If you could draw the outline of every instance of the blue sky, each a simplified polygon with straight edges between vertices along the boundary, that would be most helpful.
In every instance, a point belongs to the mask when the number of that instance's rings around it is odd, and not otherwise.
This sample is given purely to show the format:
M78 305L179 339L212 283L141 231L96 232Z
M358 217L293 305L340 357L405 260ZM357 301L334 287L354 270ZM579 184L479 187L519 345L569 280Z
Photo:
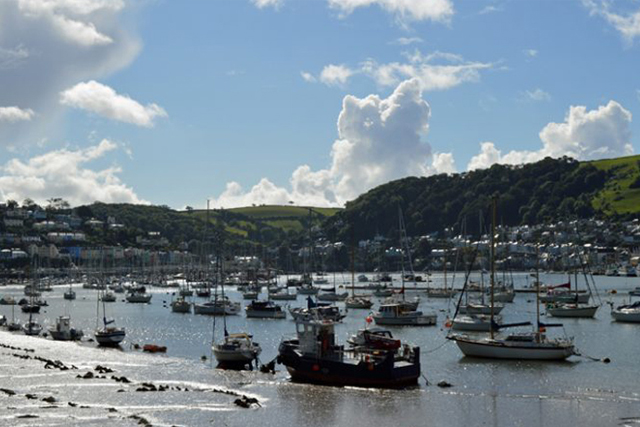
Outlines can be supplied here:
M217 206L231 207L257 203L340 205L376 185L409 175L458 172L502 162L515 164L566 154L585 160L634 154L638 145L639 69L640 1L602 3L598 1L313 0L139 1L111 0L7 0L0 5L0 84L0 197L13 199L63 197L75 205L95 201L204 206L208 198Z

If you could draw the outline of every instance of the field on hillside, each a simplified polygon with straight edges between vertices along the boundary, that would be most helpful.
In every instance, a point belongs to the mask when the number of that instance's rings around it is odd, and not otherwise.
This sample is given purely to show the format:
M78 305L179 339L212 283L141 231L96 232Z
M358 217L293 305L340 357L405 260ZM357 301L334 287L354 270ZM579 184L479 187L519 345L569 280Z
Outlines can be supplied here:
M217 210L211 210L208 215L211 223L216 224L221 221L225 213L231 214L226 216L224 221L226 230L231 233L243 236L247 236L249 232L257 230L256 222L260 222L271 227L285 231L302 231L306 226L310 213L314 223L333 215L342 209L338 208L325 208L290 206L264 205L247 207L227 209L223 211ZM192 215L204 220L207 214L206 210L193 210L184 214Z
M593 208L601 210L608 215L619 214L640 213L640 188L631 188L629 186L640 179L640 155L587 162L610 175L605 185L605 188L595 195L592 201Z

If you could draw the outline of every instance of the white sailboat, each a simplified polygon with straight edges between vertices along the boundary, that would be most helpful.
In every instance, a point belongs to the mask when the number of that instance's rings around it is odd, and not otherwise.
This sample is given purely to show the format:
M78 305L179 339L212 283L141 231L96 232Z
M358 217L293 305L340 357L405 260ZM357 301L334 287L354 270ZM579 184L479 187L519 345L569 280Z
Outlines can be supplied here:
M124 339L126 335L125 330L126 329L113 326L109 326L115 323L113 319L108 320L106 316L106 307L104 299L100 297L107 290L102 277L98 287L96 328L94 332L94 336L99 346L110 347L117 347ZM102 325L100 325L100 308L102 308Z
M449 334L447 338L454 341L465 356L499 359L542 360L563 360L576 353L572 340L563 338L551 339L546 336L546 327L559 326L549 324L545 325L540 322L539 303L538 298L536 302L537 323L535 332L512 334L501 336L496 334L498 328L494 318L495 314L491 309L489 336L470 336L462 334ZM496 200L494 196L492 206L493 215L492 222L491 247L491 308L494 304L493 297L493 291L495 287L495 244ZM501 325L504 327L516 325Z
M588 302L591 296L592 298L591 286L589 285L588 278L583 265L583 271L585 279L585 283L589 291L587 301L586 303L580 303L580 295L578 292L578 276L577 269L575 273L574 286L575 297L574 301L558 302L547 304L546 310L548 314L554 317L585 318L593 318L600 306L600 304L589 304Z

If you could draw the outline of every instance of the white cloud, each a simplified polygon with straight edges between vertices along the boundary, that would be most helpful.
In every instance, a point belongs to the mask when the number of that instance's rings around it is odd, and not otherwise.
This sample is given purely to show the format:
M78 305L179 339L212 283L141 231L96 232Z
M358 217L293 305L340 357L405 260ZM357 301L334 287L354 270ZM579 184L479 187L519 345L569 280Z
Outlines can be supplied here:
M0 40L0 69L2 73L2 104L24 106L39 112L31 121L0 128L0 145L28 145L55 133L63 110L59 102L59 93L81 81L104 78L130 64L140 51L141 43L130 26L134 21L126 18L129 11L122 0L0 0L0 26L2 33Z
M448 22L454 13L453 3L449 0L328 0L330 7L338 10L345 15L351 14L356 9L362 7L368 7L376 5L388 12L393 14L399 19L403 21L418 21L429 20L443 22Z
M329 86L340 86L346 84L347 80L353 75L353 71L347 67L343 65L335 65L331 64L324 67L320 74L319 79L321 82Z
M158 117L166 117L167 115L163 109L154 103L144 106L127 96L118 94L110 87L92 80L88 82L79 83L71 88L62 92L60 96L60 102L65 105L90 111L105 117L115 120L151 128L154 124L154 119Z
M91 21L92 15L101 13L102 11L113 12L121 11L125 3L121 0L18 0L18 7L28 19L41 20L55 29L65 40L84 46L104 45L113 43L113 39L97 30L95 23Z
M33 199L37 202L43 204L51 197L60 197L66 200L73 206L100 201L108 203L122 202L131 203L148 203L138 197L132 189L121 182L117 175L122 171L117 167L111 167L101 170L94 170L87 168L85 164L102 157L107 153L116 149L118 145L105 139L98 144L84 149L74 150L63 149L49 152L23 161L14 158L0 168L0 195L5 199L22 200L28 197Z
M533 58L537 57L538 53L539 53L538 50L534 49L525 49L523 52L525 56L526 56L529 58Z
M34 117L34 111L30 109L22 109L18 107L12 106L10 107L0 107L0 122L6 122L29 121Z
M632 42L635 37L640 36L640 10L633 12L624 14L611 11L611 7L612 3L594 0L583 0L583 4L590 10L590 14L602 17L619 32L628 43Z
M477 82L480 78L480 72L495 67L490 63L465 61L460 55L437 51L428 55L424 55L416 50L413 54L407 55L408 62L404 63L395 62L383 64L379 64L372 60L366 61L363 65L361 71L371 77L381 86L394 86L404 80L414 78L420 82L423 90L427 91L436 90L446 90L466 82Z
M311 73L303 71L301 71L301 77L306 81L311 83L315 83L317 80Z
M491 5L487 5L477 13L481 15L492 13L500 12L504 11L504 10L502 6Z
M314 172L308 165L299 166L291 175L289 189L277 186L265 178L247 192L237 183L231 182L220 196L214 199L214 205L228 207L266 203L285 204L291 201L301 205L330 206L341 205L369 189L394 179L415 175L421 176L436 173L450 173L456 171L451 153L440 153L432 154L430 145L422 141L428 130L430 107L422 97L421 85L417 78L400 83L388 98L382 99L376 95L359 98L348 94L344 99L338 122L338 137L331 149L331 166Z
M284 0L251 0L253 4L257 7L261 9L268 7L278 8L283 4Z
M549 101L551 98L550 94L539 88L534 89L530 91L531 90L526 90L524 93L525 97L530 100L535 101Z
M411 38L404 37L400 37L393 42L393 44L404 46L405 46L416 43L422 43L423 39L419 37L409 37Z
M609 101L608 105L601 106L594 110L587 111L586 106L571 106L564 122L547 124L538 134L544 146L538 151L512 151L504 155L495 146L492 142L482 142L480 153L472 158L468 165L468 170L488 167L495 163L514 164L519 164L537 161L547 156L554 157L568 156L580 160L592 160L601 158L631 155L634 151L630 142L631 138L630 124L632 120L632 114L615 101Z
M14 68L20 66L29 56L29 52L24 46L20 45L14 48L4 48L0 47L0 70Z

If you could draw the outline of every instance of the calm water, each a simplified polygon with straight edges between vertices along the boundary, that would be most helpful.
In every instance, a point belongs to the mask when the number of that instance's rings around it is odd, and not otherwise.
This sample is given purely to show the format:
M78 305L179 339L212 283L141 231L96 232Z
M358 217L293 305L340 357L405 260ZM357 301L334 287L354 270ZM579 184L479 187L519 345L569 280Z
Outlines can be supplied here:
M200 387L223 386L259 397L264 407L248 410L228 406L229 398L211 394L179 394L114 393L119 386L109 382L100 387L82 380L71 381L68 374L38 370L38 376L29 372L19 375L11 371L10 364L0 365L0 384L20 378L17 384L25 390L46 390L70 400L90 403L103 402L121 413L142 413L155 424L202 425L241 425L258 422L264 425L326 426L331 425L368 426L372 425L495 426L579 425L588 426L640 424L640 365L640 324L613 323L607 305L602 306L595 319L563 319L566 335L575 337L575 344L581 353L598 358L610 357L610 365L575 356L564 362L488 361L463 357L456 345L445 340L446 331L442 326L450 303L445 300L429 300L422 292L421 310L438 312L438 327L393 327L394 336L421 346L423 373L432 385L398 391L324 387L290 383L282 366L276 376L253 372L230 372L213 369L210 360L203 362L201 356L209 356L214 323L211 317L172 313L169 306L174 290L155 290L151 305L130 304L120 301L107 305L107 314L128 331L123 351L95 349L92 343L62 343L0 332L0 342L24 345L69 363L87 367L103 362L134 378L175 382ZM63 299L64 286L42 296L50 303L38 316L41 323L52 323L59 314L71 313L74 326L82 327L89 336L96 324L96 291L77 288L78 299L70 302ZM263 348L261 360L267 362L275 357L279 340L294 333L294 321L247 319L242 315L227 317L228 330L250 332ZM34 405L28 408L18 407L12 411L41 410L38 420L18 419L10 410L4 418L10 424L40 425L102 423L105 419L104 410L92 409L85 414L62 412L50 414ZM627 291L640 285L640 278L595 277L603 299L618 304L627 298ZM535 320L534 294L520 294L503 311L504 321ZM336 327L336 334L341 341L363 326L368 310L351 310L344 322ZM130 349L132 343L152 343L169 347L166 355L145 355ZM543 282L554 284L566 282L566 275L541 275ZM22 287L0 289L0 294L22 298ZM526 286L529 274L515 274L516 288ZM110 422L129 426L131 420L111 414ZM433 385L442 379L454 385L451 389L441 389ZM232 300L241 301L241 295L231 288L227 293ZM0 306L0 313L11 319L11 306ZM0 394L0 404L15 406L15 402ZM303 296L287 303L293 306L305 305ZM221 318L217 318L216 338L222 336ZM434 274L432 286L441 286L442 277ZM17 308L15 316L24 322L28 317ZM549 333L563 333L561 329Z

